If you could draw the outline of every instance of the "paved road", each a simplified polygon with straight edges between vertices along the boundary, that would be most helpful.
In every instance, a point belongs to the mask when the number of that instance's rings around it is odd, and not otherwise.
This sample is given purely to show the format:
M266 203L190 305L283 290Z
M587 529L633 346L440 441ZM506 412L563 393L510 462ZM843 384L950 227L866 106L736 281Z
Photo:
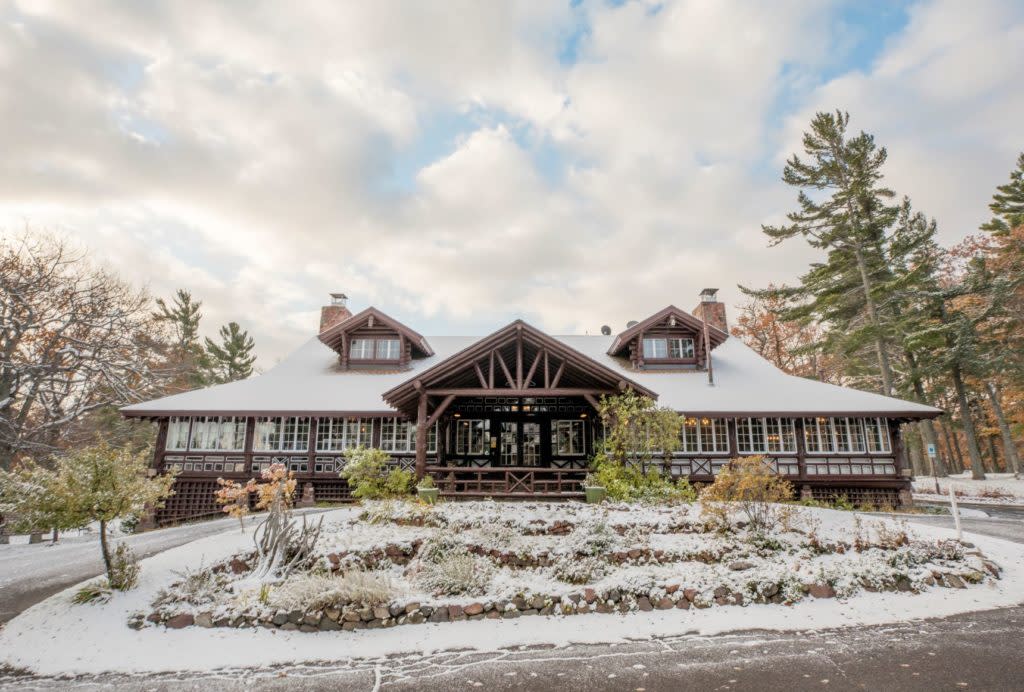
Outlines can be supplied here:
M547 647L523 648L484 653L467 651L365 660L339 660L330 664L222 671L205 675L118 676L110 675L69 680L22 677L0 671L0 689L37 690L114 688L128 690L371 690L384 689L450 692L454 689L518 690L640 690L644 692L690 690L1016 690L1024 689L1024 606L938 619L863 628L799 632L745 632L709 637L692 635L611 645L580 645L559 649ZM1024 542L1024 523L1014 519L964 519L965 530ZM913 516L909 521L952 526L952 517Z
M97 537L74 537L56 543L0 545L0 625L37 602L70 586L103 573L102 560ZM163 529L123 537L140 559L237 526L237 519L224 518ZM247 519L250 525L260 518L255 516ZM303 510L315 512L324 510Z

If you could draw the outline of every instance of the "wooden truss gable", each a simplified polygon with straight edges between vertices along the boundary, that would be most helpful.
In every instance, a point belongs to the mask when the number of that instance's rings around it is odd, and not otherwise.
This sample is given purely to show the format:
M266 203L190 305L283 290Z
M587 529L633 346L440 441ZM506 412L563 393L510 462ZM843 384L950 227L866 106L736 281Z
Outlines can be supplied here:
M626 356L632 344L646 333L662 330L675 330L686 331L696 335L702 339L705 322L691 314L674 306L670 305L644 320L636 324L617 335L608 351L609 356ZM712 350L723 342L729 337L728 333L708 323L708 341Z
M383 398L387 403L410 416L415 409L420 395L444 397L493 395L510 396L582 396L596 402L596 396L631 389L654 398L655 393L624 377L623 373L600 363L518 319L513 323L421 373L414 378L384 393Z
M370 307L319 333L318 339L331 348L344 358L346 353L348 341L354 336L378 334L392 334L403 339L403 345L407 344L412 357L425 357L434 355L432 348L423 336L374 307Z

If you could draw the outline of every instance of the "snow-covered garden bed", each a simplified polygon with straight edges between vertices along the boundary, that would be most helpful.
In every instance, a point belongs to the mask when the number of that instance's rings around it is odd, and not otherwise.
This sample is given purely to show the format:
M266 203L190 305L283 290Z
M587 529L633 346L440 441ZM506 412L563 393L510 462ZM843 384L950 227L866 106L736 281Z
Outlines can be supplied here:
M205 668L332 659L454 647L488 648L522 644L615 641L625 638L748 628L799 629L901 620L1014 604L1022 600L1023 547L987 538L959 544L944 530L832 510L801 507L767 533L755 534L734 514L726 531L704 516L699 503L665 506L471 502L426 506L409 502L378 502L327 513L311 566L280 584L254 584L247 570L252 559L252 537L235 530L144 560L140 587L92 605L72 605L73 589L57 595L15 618L0 635L0 663L51 673Z

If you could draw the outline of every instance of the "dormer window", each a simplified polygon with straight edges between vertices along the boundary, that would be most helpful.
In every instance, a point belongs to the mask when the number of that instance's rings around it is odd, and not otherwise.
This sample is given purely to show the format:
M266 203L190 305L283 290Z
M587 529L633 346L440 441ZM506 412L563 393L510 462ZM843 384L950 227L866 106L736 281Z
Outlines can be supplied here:
M400 357L400 347L401 343L399 339L378 339L376 342L376 360L398 360Z
M644 338L642 351L644 360L691 360L695 358L695 348L694 339L690 338Z
M352 340L350 352L350 360L399 361L401 354L401 340L396 338L380 338L376 339L362 338L356 338Z

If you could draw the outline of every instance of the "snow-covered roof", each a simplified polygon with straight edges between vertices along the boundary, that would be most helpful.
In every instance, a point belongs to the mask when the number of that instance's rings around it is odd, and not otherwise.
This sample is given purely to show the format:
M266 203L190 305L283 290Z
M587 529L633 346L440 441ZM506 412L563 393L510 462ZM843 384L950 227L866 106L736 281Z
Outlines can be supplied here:
M684 413L713 415L766 414L792 415L851 414L897 417L933 417L942 411L925 405L784 374L736 338L731 337L712 352L714 386L708 384L707 372L691 370L661 371L634 371L626 360L606 354L614 337L601 335L552 336L602 365L621 370L626 378L657 393L659 404ZM427 336L435 355L412 360L410 368L394 372L341 370L336 353L314 337L266 373L241 381L191 391L125 407L121 412L133 416L163 416L194 412L199 413L240 415L293 412L297 414L318 415L341 413L384 414L393 412L380 395L480 340L479 336Z

